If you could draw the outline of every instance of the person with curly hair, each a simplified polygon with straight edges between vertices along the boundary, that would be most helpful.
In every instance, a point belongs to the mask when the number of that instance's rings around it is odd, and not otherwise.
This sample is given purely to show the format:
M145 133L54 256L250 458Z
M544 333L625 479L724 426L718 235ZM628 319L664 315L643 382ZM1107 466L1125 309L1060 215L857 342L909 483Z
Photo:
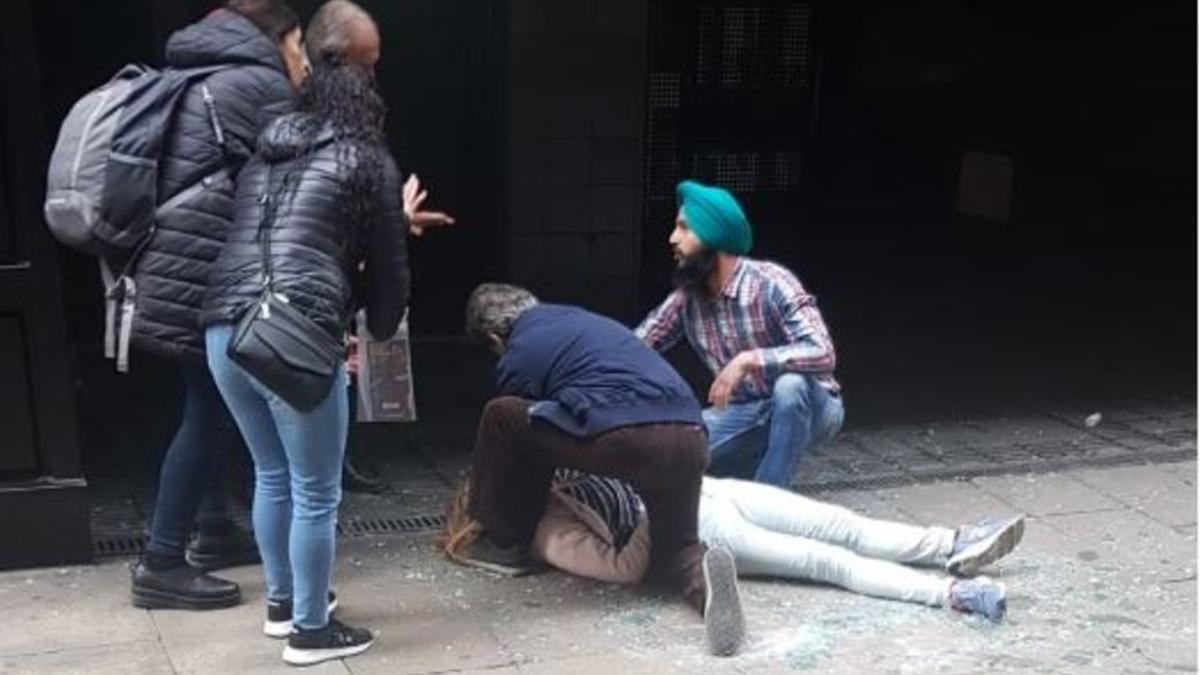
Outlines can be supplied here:
M443 220L420 211L421 191L412 181L402 186L400 171L385 145L383 129L387 110L372 69L378 57L378 32L369 15L352 3L336 0L321 7L310 22L306 46L312 70L301 91L298 112L278 118L262 133L257 153L239 176L234 225L213 272L201 319L205 326L210 370L247 443L255 464L256 484L252 515L266 580L267 617L263 630L270 637L287 638L282 659L291 665L308 665L362 653L374 642L370 631L346 625L329 616L337 600L329 590L335 554L335 532L349 416L345 366L337 367L323 399L310 408L294 404L295 396L263 383L228 354L234 326L251 312L259 312L265 289L328 336L327 344L341 344L356 310L365 307L367 328L376 340L393 336L405 312L410 291L406 238L413 228Z

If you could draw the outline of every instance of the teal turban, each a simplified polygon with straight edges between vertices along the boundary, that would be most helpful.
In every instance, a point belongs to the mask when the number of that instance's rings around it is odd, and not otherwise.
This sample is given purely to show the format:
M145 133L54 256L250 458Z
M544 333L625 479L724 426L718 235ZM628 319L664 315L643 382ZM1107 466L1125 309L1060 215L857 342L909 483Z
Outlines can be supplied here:
M677 185L677 198L689 227L703 244L712 249L736 255L746 255L752 247L752 234L751 227L742 209L734 196L726 190L715 186L709 186L687 179Z

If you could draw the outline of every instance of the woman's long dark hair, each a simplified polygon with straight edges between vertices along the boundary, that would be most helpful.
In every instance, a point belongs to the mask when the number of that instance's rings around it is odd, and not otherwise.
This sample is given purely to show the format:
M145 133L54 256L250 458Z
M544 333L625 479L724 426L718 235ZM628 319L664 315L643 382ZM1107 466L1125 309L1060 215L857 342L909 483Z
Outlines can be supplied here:
M300 91L299 111L307 114L294 117L297 130L302 140L293 165L284 177L282 193L290 198L299 177L311 162L319 136L327 129L334 133L338 174L345 179L347 192L341 200L343 222L350 226L348 241L350 251L357 256L365 239L362 231L369 223L376 207L384 176L384 128L386 106L378 90L373 73L370 69L335 62L316 64Z

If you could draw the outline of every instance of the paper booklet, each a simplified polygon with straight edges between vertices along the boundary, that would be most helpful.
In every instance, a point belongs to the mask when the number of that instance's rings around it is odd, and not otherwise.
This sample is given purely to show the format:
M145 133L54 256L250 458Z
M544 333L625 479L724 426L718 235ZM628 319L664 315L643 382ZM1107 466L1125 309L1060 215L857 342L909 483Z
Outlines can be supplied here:
M370 423L391 422L413 422L417 420L412 382L411 355L407 317L407 312L395 335L388 340L375 341L366 328L365 313L360 310L357 321L358 352L359 357L357 421Z

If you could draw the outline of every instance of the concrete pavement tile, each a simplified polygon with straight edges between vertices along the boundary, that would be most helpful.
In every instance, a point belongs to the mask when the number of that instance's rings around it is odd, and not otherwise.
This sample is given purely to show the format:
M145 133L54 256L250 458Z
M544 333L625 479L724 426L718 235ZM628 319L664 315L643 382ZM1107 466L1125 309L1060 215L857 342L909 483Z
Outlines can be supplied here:
M1152 466L1167 475L1169 479L1181 482L1184 485L1194 489L1197 485L1197 461L1189 461L1187 462L1181 462L1157 464Z
M1178 638L1143 638L1136 647L1137 652L1142 656L1158 671L1197 672L1197 653L1194 635L1190 648L1185 647Z
M1056 474L1044 475L1028 475L985 477L972 479L972 483L991 495L1010 505L1012 510L1030 515L1044 515L1109 510L1126 508L1124 505L1101 492L1069 477Z
M357 675L394 674L398 675L469 670L481 670L516 666L516 660L504 650L492 632L490 617L481 612L473 614L455 613L442 609L429 609L398 614L390 619L380 616L368 617L348 608L343 618L347 623L371 628L377 635L376 644L366 653L347 661L350 671Z
M1166 474L1163 469L1153 465L1146 465L1104 469L1083 469L1069 472L1068 475L1125 503L1142 510L1155 519L1168 525L1186 525L1196 522L1197 504L1197 493L1196 488Z
M969 482L959 481L948 481L936 483L880 490L875 493L911 517L915 522L926 525L939 525L951 527L971 522L985 516L1013 513L1013 508Z
M213 674L239 672L270 673L295 673L294 669L283 662L281 655L285 642L263 636L261 630L264 611L261 600L254 599L234 608L203 612L191 612L171 610L154 610L152 614L162 636L162 643L176 672L182 674ZM305 671L323 674L347 673L341 663L336 661L321 664Z
M1118 575L1117 583L1141 586L1170 579L1183 579L1196 574L1196 555L1195 540L1179 533L1136 510L1049 516L1043 519L1047 526L1061 533L1060 552L1069 555L1071 551L1093 571Z
M95 675L169 675L174 673L172 666L157 640L148 640L78 648L63 649L23 655L0 655L0 671L8 675L42 675L49 673L68 675L80 674Z
M0 654L26 653L158 639L157 631L147 612L131 607L129 596L129 572L125 561L109 561L98 565L8 572L0 573L0 605L5 608L4 626L19 626L20 630L0 630Z
M494 632L507 651L520 662L582 656L600 653L620 653L623 644L614 634L611 624L631 620L652 634L661 629L661 625L682 602L669 595L658 595L645 588L622 587L575 578L555 572L543 576L541 589L507 604Z
M900 511L892 501L874 491L862 490L846 491L830 492L812 495L814 499L846 507L858 514L872 518L901 522L912 522L911 516Z
M612 675L617 672L623 675L661 675L686 674L694 671L656 658L633 657L619 653L571 658L548 658L522 662L518 671L524 675L560 675L567 673L574 675ZM711 666L705 668L704 672L714 673L737 672L723 669L721 661L713 658Z
M385 537L353 537L340 540L335 580L342 606L338 617L350 624L371 629L377 636L376 644L367 653L347 661L354 673L423 673L439 671L481 669L510 665L513 661L495 637L492 625L495 611L494 600L504 598L502 584L509 581L452 564L437 551L429 534Z

